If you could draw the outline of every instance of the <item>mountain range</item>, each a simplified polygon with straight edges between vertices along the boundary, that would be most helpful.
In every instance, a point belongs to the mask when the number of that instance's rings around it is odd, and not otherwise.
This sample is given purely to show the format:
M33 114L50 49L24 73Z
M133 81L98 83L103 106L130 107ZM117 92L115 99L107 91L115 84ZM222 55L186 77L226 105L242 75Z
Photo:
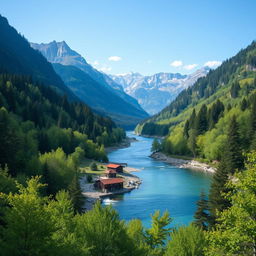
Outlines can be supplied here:
M191 74L187 75L183 75L179 73L159 73L149 76L144 76L139 73L131 73L116 75L110 75L111 78L117 83L123 86L126 93L137 99L142 108L152 115L156 114L169 104L170 102L174 100L179 93L183 90L192 85L197 81L197 79L204 76L209 72L210 68L206 66L198 70Z
M214 132L218 131L218 135L223 134L223 129L227 127L228 121L232 115L236 116L242 124L242 117L246 121L251 122L251 116L245 116L244 109L249 109L255 111L252 107L252 100L255 96L256 80L256 43L254 40L247 48L243 49L233 57L224 61L216 70L210 70L206 76L198 79L195 84L182 91L171 103L160 112L141 123L137 126L136 131L141 134L146 135L153 135L164 136L169 133L171 138L177 143L178 139L184 139L183 129L187 129L186 125L196 119L195 115L199 115L206 112L208 116L204 122L209 122L206 126L208 130ZM224 107L225 111L221 115L217 116L219 106ZM248 132L242 131L245 137ZM226 123L218 124L219 120ZM180 145L187 145L184 141ZM216 139L216 133L212 138ZM198 119L198 128L200 124ZM243 124L245 126L250 126L247 124ZM249 138L244 139L246 142Z
M89 64L86 61L80 54L70 48L65 41L59 42L54 41L46 44L42 43L41 44L31 43L31 46L42 53L47 60L52 63L54 69L68 87L72 90L74 94L91 107L102 114L109 116L118 124L126 128L132 128L140 121L149 116L141 107L138 103L137 100L125 93L121 85L118 84L107 75L95 69Z

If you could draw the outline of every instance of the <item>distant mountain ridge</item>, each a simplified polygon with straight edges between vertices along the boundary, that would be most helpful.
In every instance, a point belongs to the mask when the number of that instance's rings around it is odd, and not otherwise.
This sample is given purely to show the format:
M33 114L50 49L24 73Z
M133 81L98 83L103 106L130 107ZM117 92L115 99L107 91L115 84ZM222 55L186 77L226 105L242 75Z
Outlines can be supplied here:
M179 73L165 73L163 72L155 74L151 76L144 76L138 73L132 73L116 75L109 76L117 83L122 85L126 93L136 98L141 105L148 113L152 114L156 114L169 104L182 90L192 85L196 82L198 78L205 76L210 70L207 66L200 69L189 75L183 75Z
M163 136L169 133L169 137L174 140L179 137L182 141L184 137L183 131L186 127L185 122L194 122L193 112L195 109L195 114L199 114L200 111L207 109L209 115L214 112L214 103L216 108L220 100L225 106L224 118L221 114L219 117L222 121L229 117L230 109L234 109L231 112L239 119L243 114L239 112L245 109L251 107L253 97L255 97L256 79L256 41L254 41L244 49L240 50L236 55L224 61L219 67L214 70L211 70L205 77L199 78L195 84L184 90L180 93L174 101L173 101L159 113L142 122L137 126L136 130L139 134L155 136L153 135ZM214 133L215 125L209 124L207 129L212 129ZM218 126L219 132L218 134L222 134L223 124ZM217 122L216 117L212 117L212 118L217 126ZM245 117L246 121L250 122L250 117ZM225 126L229 123L225 122ZM181 145L176 141L177 145ZM215 136L212 137L214 140Z
M0 40L0 70L3 72L27 75L31 76L36 82L40 82L46 85L54 87L59 93L68 95L69 98L73 100L78 100L78 99L69 88L65 85L61 79L55 72L51 64L40 54L31 47L27 40L16 31L16 29L9 25L8 20L4 17L0 15L0 29L1 33Z
M105 74L95 69L90 65L86 61L80 54L70 48L65 41L59 42L54 41L46 44L43 43L39 44L31 43L31 45L34 49L38 50L52 63L55 70L61 77L67 86L83 101L96 110L109 116L117 123L128 128L133 127L140 121L149 116L141 107L138 103L137 100L125 93L122 87Z

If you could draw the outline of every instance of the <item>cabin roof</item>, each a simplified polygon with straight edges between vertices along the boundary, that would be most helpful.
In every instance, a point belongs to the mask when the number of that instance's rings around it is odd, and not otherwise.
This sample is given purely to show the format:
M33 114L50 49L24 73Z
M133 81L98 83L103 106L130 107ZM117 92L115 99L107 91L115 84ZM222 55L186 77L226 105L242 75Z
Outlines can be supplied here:
M111 178L109 179L101 179L100 182L105 185L115 184L122 183L125 181L121 178Z
M108 163L107 168L116 168L121 167L121 165L115 164L109 164Z

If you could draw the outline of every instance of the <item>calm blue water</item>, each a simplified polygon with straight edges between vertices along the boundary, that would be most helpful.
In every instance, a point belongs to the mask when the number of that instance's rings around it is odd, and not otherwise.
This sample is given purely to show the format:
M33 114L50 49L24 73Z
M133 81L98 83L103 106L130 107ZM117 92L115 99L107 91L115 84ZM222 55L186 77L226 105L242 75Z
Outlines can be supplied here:
M149 157L151 146L153 139L136 136L130 132L126 133L130 137L135 137L138 141L131 144L130 148L121 149L111 152L108 156L111 162L123 162L128 163L128 166L140 169L142 171L134 173L142 179L142 185L138 188L129 193L108 198L103 201L103 205L112 204L114 208L118 210L121 218L125 220L130 220L133 218L140 218L145 226L150 226L150 214L154 213L155 210L159 210L163 211L168 210L173 220L172 225L178 225L187 224L192 221L196 206L196 202L202 189L206 192L208 192L212 176L203 172L192 171L185 169L181 169L159 161L154 160Z

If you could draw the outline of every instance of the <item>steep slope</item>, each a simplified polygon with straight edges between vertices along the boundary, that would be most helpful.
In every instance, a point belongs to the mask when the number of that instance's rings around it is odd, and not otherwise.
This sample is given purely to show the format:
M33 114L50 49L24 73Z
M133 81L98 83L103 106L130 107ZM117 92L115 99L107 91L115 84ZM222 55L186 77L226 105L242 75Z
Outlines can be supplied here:
M63 94L67 94L71 99L77 99L70 89L67 88L59 76L55 72L50 63L39 53L32 48L25 38L20 35L14 28L9 25L7 19L0 15L0 30L1 34L0 41L0 70L7 72L32 76L33 79L53 87Z
M111 77L114 81L123 86L125 92L137 99L141 105L148 113L152 114L156 114L169 104L182 90L190 86L195 83L197 79L204 76L208 73L209 69L207 66L189 75L182 75L178 73L174 74L170 73L158 73L151 76L143 76L138 73L132 73L117 75L112 75Z
M53 65L56 71L61 77L67 86L83 101L96 110L111 117L117 124L127 128L132 128L140 121L149 116L141 107L135 99L125 93L122 87L116 83L108 76L98 71L88 64L84 58L78 53L74 51L64 42L58 42L54 41L48 44L39 44L31 43L31 46L35 49L39 50Z
M223 64L215 70L209 72L207 76L198 80L193 86L183 90L171 104L158 114L137 126L136 131L141 134L150 135L168 135L164 145L164 151L171 154L175 154L199 156L209 160L220 159L222 150L226 142L229 124L235 115L238 123L240 138L240 143L244 150L247 150L255 145L254 136L256 139L256 111L256 42L252 42L247 48L242 50L235 56L223 62Z
M128 129L133 128L139 122L146 117L145 112L134 107L133 105L129 104L121 98L116 94L112 92L94 80L87 74L80 69L74 66L68 66L55 63L52 64L56 72L61 76L63 80L76 95L87 104L94 109L103 114L109 116L119 125Z

